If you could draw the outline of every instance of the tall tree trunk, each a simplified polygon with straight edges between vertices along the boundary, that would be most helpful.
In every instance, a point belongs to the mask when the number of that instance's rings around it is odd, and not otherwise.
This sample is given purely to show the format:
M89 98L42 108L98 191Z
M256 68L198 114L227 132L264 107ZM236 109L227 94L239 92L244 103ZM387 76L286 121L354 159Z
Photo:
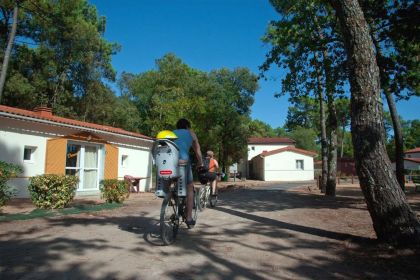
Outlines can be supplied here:
M397 180L402 190L405 190L404 161L404 156L403 145L404 147L402 129L401 125L394 100L392 95L389 90L389 88L384 88L384 92L387 101L393 124L394 134L395 154L396 170L396 174Z
M337 163L337 118L336 109L334 104L334 100L333 93L327 91L328 117L329 138L328 155L328 174L327 185L325 194L331 196L335 196L336 192L336 185Z
M384 60L381 49L378 42L372 34L373 43L376 49L376 57L379 69L381 86L387 101L393 125L394 135L395 154L396 170L396 175L400 186L404 191L405 187L404 166L404 153L403 149L404 145L402 129L401 125L392 93L390 92L388 75L386 74L385 69Z
M331 64L328 53L326 49L324 49L323 54L323 59L324 69L326 80L326 91L328 111L328 117L327 121L328 125L328 139L329 137L328 146L328 174L326 191L326 195L335 196L336 190L337 159L337 125L338 127L337 114L334 99L335 81L332 81ZM321 36L323 36L321 31Z
M18 5L16 1L13 12L13 21L11 29L11 31L9 34L7 46L5 52L2 66L0 76L0 103L1 105L1 101L7 72L11 51L13 46L17 28L18 12Z
M346 122L345 118L343 118L342 129L342 134L341 145L340 158L343 158L344 150L344 144L345 132Z
M322 194L326 192L327 183L328 165L328 148L326 128L326 119L325 114L324 97L322 83L322 76L320 68L318 61L319 56L317 52L315 52L315 56L317 60L317 88L319 101L320 115L321 140L321 151L322 167L320 187Z
M328 134L328 143L327 172L326 189L325 194L331 196L335 196L336 188L337 159L337 115L334 100L335 81L332 80L331 66L331 62L326 46L322 46L323 48L322 55L323 53L323 66L325 78L325 87L327 100L328 112L327 122ZM314 20L320 40L323 41L324 39L324 34L318 23L317 17L314 17Z
M405 196L398 183L392 171L391 164L386 152L384 140L383 114L380 93L380 87L379 70L377 66L373 43L366 20L357 0L329 0L336 11L341 24L344 36L344 41L349 60L349 76L351 88L351 119L352 137L357 171L362 189L377 237L381 241L416 244L420 244L420 224L415 214L407 202Z

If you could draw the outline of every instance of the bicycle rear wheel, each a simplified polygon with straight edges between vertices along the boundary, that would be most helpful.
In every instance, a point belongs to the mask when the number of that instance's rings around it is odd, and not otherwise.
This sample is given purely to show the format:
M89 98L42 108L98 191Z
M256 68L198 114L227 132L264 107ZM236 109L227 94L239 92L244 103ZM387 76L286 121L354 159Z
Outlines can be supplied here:
M197 192L198 194L196 200L196 204L198 208L199 211L204 211L205 207L206 209L207 201L206 188L205 186L201 186Z
M165 197L162 203L161 209L160 220L160 231L162 240L165 245L171 245L175 240L178 232L179 226L179 217L177 213L178 205L178 198L174 197L172 193Z

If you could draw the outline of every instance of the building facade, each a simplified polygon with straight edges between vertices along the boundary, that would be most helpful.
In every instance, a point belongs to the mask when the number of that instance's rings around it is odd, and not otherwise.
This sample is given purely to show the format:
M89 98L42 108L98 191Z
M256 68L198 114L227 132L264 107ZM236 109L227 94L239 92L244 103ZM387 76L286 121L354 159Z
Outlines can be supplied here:
M246 157L245 164L240 165L242 174L247 174L247 178L269 181L305 181L314 179L314 157L317 153L295 148L295 141L289 138L283 137L274 137L270 138L248 138L248 151Z
M65 174L78 176L79 180L77 195L87 195L99 193L100 181L104 179L122 179L126 175L144 178L140 183L140 191L148 191L151 187L151 179L152 161L151 150L153 143L153 139L144 135L127 131L122 129L64 118L53 115L49 108L38 108L34 111L24 110L6 106L0 106L0 161L17 164L23 167L23 174L9 182L16 188L18 197L28 197L28 192L27 188L30 177L43 174Z

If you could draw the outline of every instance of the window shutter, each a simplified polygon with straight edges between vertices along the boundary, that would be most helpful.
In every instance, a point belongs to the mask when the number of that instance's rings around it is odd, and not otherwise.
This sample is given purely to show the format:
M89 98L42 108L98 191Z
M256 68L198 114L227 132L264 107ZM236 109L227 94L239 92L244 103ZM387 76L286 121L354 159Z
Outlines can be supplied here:
M104 179L117 179L118 177L118 148L110 144L105 144L105 160L104 175Z
M67 144L67 139L59 138L51 139L47 140L46 158L45 165L45 174L51 174L64 175L65 173L66 156Z

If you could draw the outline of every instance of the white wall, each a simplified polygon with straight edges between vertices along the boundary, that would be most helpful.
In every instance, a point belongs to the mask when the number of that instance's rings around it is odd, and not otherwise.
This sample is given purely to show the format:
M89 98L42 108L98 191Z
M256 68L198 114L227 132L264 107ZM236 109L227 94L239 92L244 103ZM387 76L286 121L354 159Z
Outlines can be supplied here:
M23 169L23 174L18 175L25 178L17 178L9 180L9 184L17 189L17 197L26 197L30 195L27 189L28 182L28 178L32 176L44 174L45 166L45 162L46 142L48 138L44 136L28 134L22 134L22 132L18 132L4 131L0 125L0 160L3 161L20 165ZM34 154L33 153L34 158L32 162L24 162L23 158L24 148L26 146L31 146L36 148Z
M406 160L404 160L404 169L415 170L420 170L420 164L418 163Z
M313 157L293 152L287 151L265 157L265 173L264 177L265 181L305 181L314 179L314 164ZM296 160L304 160L304 170L300 170L296 169Z
M289 144L274 144L276 145L270 144L272 145L264 144L248 144L248 160L250 160L257 155L258 155L265 151L271 151L289 146L293 146L295 145Z
M149 178L140 180L140 191L145 191L151 189L151 166L152 168L151 154L150 150L146 150L141 148L130 148L119 146L118 171L118 176L121 180L125 175L130 175L136 177L147 177ZM124 167L122 164L122 157L123 155L127 156L126 163Z
M420 152L416 153L409 153L405 155L405 157L410 158L420 158Z
M78 133L84 130L71 129L55 126L0 117L0 160L22 166L24 171L20 176L21 178L15 178L10 180L8 184L18 189L17 197L29 197L27 189L29 177L44 174L45 170L45 159L47 140L53 138ZM138 177L150 177L141 181L141 190L150 190L152 181L151 178L151 151L152 142L139 139L135 139L127 138L123 136L111 136L98 132L97 135L107 141L119 148L119 159L118 176L122 177L127 174ZM23 155L25 146L29 146L36 147L33 162L24 162ZM129 155L127 168L121 169L121 154Z

